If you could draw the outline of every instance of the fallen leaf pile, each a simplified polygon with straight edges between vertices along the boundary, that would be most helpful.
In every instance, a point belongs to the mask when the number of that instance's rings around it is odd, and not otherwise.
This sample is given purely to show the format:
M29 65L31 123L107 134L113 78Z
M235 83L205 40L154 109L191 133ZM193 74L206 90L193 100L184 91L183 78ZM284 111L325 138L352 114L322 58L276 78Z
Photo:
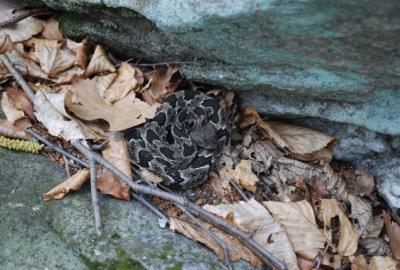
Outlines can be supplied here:
M194 190L197 202L206 210L248 233L261 245L286 264L289 269L341 269L347 265L349 269L397 269L400 258L400 227L376 194L374 177L365 170L350 170L332 162L331 145L335 143L335 138L311 129L282 122L264 120L253 107L238 112L233 92L205 87L209 94L217 97L231 122L231 142L215 169L210 175L210 180ZM41 19L30 17L0 29L0 53L6 55L28 82L35 93L33 104L15 82L6 67L0 62L0 83L5 90L1 95L1 106L6 119L0 121L0 136L25 140L30 138L24 130L32 126L48 132L46 136L67 143L72 140L83 139L94 143L109 142L101 151L103 157L132 178L131 163L123 131L141 124L153 118L158 105L170 93L178 88L182 79L175 79L178 69L174 67L151 69L141 69L127 62L113 63L105 49L87 39L78 42L68 39L61 31L55 18ZM220 245L205 231L180 214L176 209L167 209L170 216L170 228L209 247L222 259L223 251ZM237 240L209 224L203 223L229 247L231 261L245 260L255 267L263 265L257 256ZM98 167L97 176L97 187L101 192L122 200L130 200L130 188L109 172ZM43 195L44 200L61 199L72 191L77 191L90 177L89 169L76 170L72 176ZM159 184L161 180L148 172L142 171Z

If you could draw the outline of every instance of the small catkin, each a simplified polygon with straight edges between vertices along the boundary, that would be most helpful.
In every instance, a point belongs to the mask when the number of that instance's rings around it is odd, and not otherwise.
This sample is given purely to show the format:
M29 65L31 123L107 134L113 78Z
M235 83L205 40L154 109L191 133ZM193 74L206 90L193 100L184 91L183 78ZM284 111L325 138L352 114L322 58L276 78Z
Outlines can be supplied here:
M38 153L43 147L43 145L35 142L23 140L15 139L10 139L3 136L0 136L0 147L3 147L9 149L18 151L22 151L32 153Z

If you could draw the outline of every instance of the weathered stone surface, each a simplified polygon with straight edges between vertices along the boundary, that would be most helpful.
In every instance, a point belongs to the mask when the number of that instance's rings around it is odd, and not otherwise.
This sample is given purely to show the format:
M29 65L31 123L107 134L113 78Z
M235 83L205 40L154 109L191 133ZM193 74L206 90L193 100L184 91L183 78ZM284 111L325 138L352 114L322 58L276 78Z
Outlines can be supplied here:
M184 0L123 1L109 0L71 0L65 1L43 0L50 7L60 10L59 16L68 35L76 37L90 36L94 40L108 45L121 54L151 61L163 61L167 60L190 61L197 59L203 66L190 65L182 66L183 73L192 80L225 86L238 91L243 96L243 105L255 105L259 111L273 115L286 116L311 116L339 122L359 125L384 134L400 135L400 88L400 60L398 46L400 42L400 2L395 0L328 1L320 0L291 1L257 0L214 1Z
M88 187L59 201L42 202L41 195L66 177L63 171L44 156L13 152L0 148L0 259L0 268L5 270L20 269L147 269L222 269L223 265L213 253L192 241L170 231L159 227L157 219L146 208L135 202L123 202L100 195L101 214L104 227L103 236L99 238L95 232ZM251 269L247 263L241 262L236 265L236 269Z

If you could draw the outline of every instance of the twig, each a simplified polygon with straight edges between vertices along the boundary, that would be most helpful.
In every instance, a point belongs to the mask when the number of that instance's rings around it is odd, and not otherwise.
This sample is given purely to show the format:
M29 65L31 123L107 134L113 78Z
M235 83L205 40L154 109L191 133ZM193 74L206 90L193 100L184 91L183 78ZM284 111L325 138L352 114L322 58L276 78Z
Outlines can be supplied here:
M148 201L145 198L142 194L139 194L135 192L131 192L131 194L133 198L141 203L147 208L155 215L165 224L169 224L169 220L167 216L163 214L160 210L155 207Z
M229 249L223 240L221 239L217 236L209 229L195 217L184 207L180 205L176 204L177 207L186 215L199 227L204 231L222 248L224 257L224 262L228 269L231 270L233 269L231 262L229 253Z
M18 70L14 67L12 63L6 54L0 54L0 59L15 79L16 81L21 87L27 96L30 102L33 104L35 94L30 86L23 77Z
M65 155L63 155L65 169L67 174L67 177L70 178L71 176L69 167L68 162L69 162Z
M91 188L91 189L92 206L93 208L95 223L96 232L100 237L102 233L101 230L101 221L100 210L97 191L96 184L96 163L94 159L89 157L90 182Z
M233 180L229 179L229 183L232 185L242 198L243 199L246 201L249 201L249 199L246 195L240 188Z
M136 192L156 196L173 203L186 207L192 214L196 215L205 221L213 225L238 239L266 264L271 264L279 269L287 269L286 265L278 259L275 256L254 240L250 234L239 229L233 226L224 220L208 212L196 204L190 202L187 198L171 192L166 192L154 187L150 187L136 183L117 168L103 158L99 154L92 151L86 147L78 140L73 140L72 145L85 156L89 158L93 158L96 162L104 167L118 177ZM143 178L145 178L140 172L136 172Z
M47 14L52 12L47 8L36 8L34 9L26 10L19 14L11 18L0 23L0 28L3 27L16 23L26 18L33 16L35 16Z
M30 128L26 130L29 134L33 136L37 139L45 144L49 147L54 151L59 153L76 162L82 166L85 167L89 167L89 164L86 162L78 158L67 152L63 149L53 144L46 139L34 130L35 129Z
M323 253L321 254L320 252L317 256L315 265L315 269L317 270L319 269L321 264L324 257L327 252L331 242L329 241L324 249Z

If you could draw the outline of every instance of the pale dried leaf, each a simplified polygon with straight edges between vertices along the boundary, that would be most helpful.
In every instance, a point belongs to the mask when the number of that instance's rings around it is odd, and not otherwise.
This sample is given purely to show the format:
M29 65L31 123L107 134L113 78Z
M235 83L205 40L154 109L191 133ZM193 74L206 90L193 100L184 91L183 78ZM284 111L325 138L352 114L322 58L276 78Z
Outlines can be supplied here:
M50 134L54 136L61 137L67 141L75 139L86 139L86 137L81 131L79 123L73 119L69 119L63 107L65 98L65 92L61 93L45 93L40 91L36 93L34 103L35 114L38 121L40 121L48 130Z
M284 226L296 253L305 258L313 260L324 247L324 244L329 241L318 228L315 221L314 213L311 206L307 201L293 202L286 202L264 201L263 203L272 214L272 216Z
M373 256L371 260L369 266L369 270L397 270L399 265L399 263L390 257L386 256Z
M61 45L57 40L50 40L34 38L26 42L27 45L32 48L31 52L29 53L29 57L34 61L38 63L43 71L47 74L50 74L56 59L57 53Z
M75 65L82 68L86 68L87 64L88 64L89 56L91 53L93 49L93 44L87 39L82 40L82 42L78 43L69 39L66 39L66 47L71 50L76 54L75 59Z
M1 106L4 113L8 121L13 124L16 121L20 119L25 117L25 115L23 111L19 109L16 108L11 102L8 96L7 92L3 92L1 102Z
M92 80L94 80L96 85L96 88L98 92L101 96L104 96L104 93L109 87L113 82L117 75L116 73L111 73L109 74L100 76L96 76L91 79Z
M28 17L28 18L22 20L14 24L4 27L0 29L0 36L7 35L9 35L10 38L13 43L24 41L29 39L33 36L41 32L44 26L45 22L36 18L32 17Z
M348 198L350 203L351 203L351 214L348 216L354 219L354 227L358 234L358 235L362 235L366 230L369 222L372 218L372 206L370 202L358 196L352 195L350 194Z
M231 220L235 225L252 234L253 239L281 260L285 262L289 269L299 269L297 263L297 259L290 240L283 226L279 222L275 221L264 207L254 199L244 202L242 201L236 204L206 205L202 208L212 213L225 219L233 219Z
M63 49L59 48L57 52L56 57L49 75L53 76L59 75L59 73L67 70L74 66L74 59L75 55L71 50L67 49Z
M87 67L86 71L86 75L89 76L105 72L115 72L116 70L114 66L110 61L108 58L107 54L103 47L99 45L97 45L92 57Z
M241 160L236 166L233 170L230 166L225 166L220 168L219 173L221 174L225 174L227 175L223 178L228 178L234 181L241 187L242 187L250 191L255 192L256 190L256 185L259 179L258 178L252 171L252 170L251 166L252 162L251 160Z
M395 259L399 260L400 258L400 226L396 223L391 221L391 218L389 214L385 212L384 215L384 221L387 234L388 234L390 247Z
M121 66L119 67L117 72L117 76L109 88L105 91L103 96L108 102L112 103L119 100L123 98L132 90L138 89L139 85L138 81L136 80L135 75L138 71L134 68L127 62L123 62Z
M23 91L16 88L10 87L9 87L6 92L8 97L9 102L18 110L22 110L26 115L32 118L33 118L33 110L32 105L26 96L26 95Z
M42 33L43 38L48 39L55 40L59 40L59 41L63 40L63 35L59 27L59 22L54 18L49 18L46 22L43 30Z
M56 77L51 79L53 81L60 84L69 83L73 81L74 79L83 77L85 70L79 67L74 67L58 74L57 75Z
M194 240L199 242L205 245L214 251L222 261L223 257L223 251L221 248L205 231L189 222L174 217L170 217L170 229L177 232L181 233L187 237ZM209 229L229 247L230 260L233 261L245 260L249 262L252 266L260 267L262 263L247 247L241 244L239 240L222 232L206 223L202 224Z
M63 182L58 185L45 194L43 196L43 201L47 201L51 199L60 199L62 198L72 191L78 191L81 187L89 178L90 174L88 169L82 169Z
M356 256L351 262L352 263L351 267L351 270L366 270L368 269L368 265L364 256L365 255L358 255L360 256Z
M178 71L178 68L170 66L166 69L158 69L148 74L149 80L148 86L143 92L143 97L146 102L151 105L155 104L162 101L168 94L175 91L179 85L180 81L174 83L170 82L172 77L174 73Z
M217 172L215 171L211 171L209 174L209 176L207 182L212 188L215 193L218 197L223 197L226 193L230 191L231 188L230 187L229 182L225 183L227 182L222 181Z
M27 75L43 79L48 79L48 75L44 72L43 71L40 66L35 63L35 62L28 58L23 56L23 51L22 44L16 44L13 49L13 50L7 52L7 56L8 56L10 60L21 73L26 76Z
M145 168L139 166L140 168L141 175L143 175L143 179L144 178L148 180L153 183L157 184L162 182L164 180L161 177L151 172Z
M1 36L0 37L0 53L4 53L11 50L12 48L12 44L10 39L8 35L3 35Z
M7 120L1 119L0 120L0 136L4 136L10 138L15 138L19 139L28 140L30 139L29 135L23 130L25 129L20 129L14 126L9 122Z
M73 84L75 97L79 104L74 103L70 100L66 103L69 109L82 119L89 120L103 119L108 122L110 131L120 131L143 123L148 119L153 119L157 106L150 106L146 103L134 97L134 94L130 94L123 99L111 105L108 103L100 96L95 88L95 82L90 80L83 80Z
M331 219L337 216L339 218L340 226L340 236L338 250L339 254L343 256L350 256L354 254L357 249L359 235L358 234L347 217L343 212L340 207L336 199L321 199L321 208L322 220L324 223L324 230L327 236L331 236Z

